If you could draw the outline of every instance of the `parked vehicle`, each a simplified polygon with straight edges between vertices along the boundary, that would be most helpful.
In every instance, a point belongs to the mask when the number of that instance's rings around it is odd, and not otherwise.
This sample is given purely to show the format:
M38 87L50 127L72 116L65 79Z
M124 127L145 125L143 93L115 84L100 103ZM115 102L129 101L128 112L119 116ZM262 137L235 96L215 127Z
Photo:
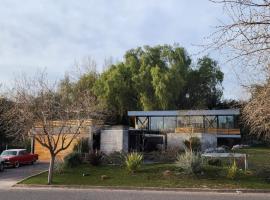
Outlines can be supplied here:
M4 171L4 162L5 160L1 158L0 159L0 172Z
M25 164L34 164L38 159L38 155L36 154L32 154L27 152L26 149L8 149L10 150L6 150L1 153L0 158L4 159L4 164L8 166L12 166L18 168L20 165Z

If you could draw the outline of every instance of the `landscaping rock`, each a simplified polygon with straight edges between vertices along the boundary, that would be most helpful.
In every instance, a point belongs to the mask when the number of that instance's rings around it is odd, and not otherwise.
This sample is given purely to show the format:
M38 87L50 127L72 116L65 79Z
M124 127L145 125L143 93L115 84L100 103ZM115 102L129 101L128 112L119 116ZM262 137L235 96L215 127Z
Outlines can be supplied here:
M239 145L234 145L232 148L232 150L235 150L244 148L248 148L249 146L250 145L246 145L240 144L241 145L237 144Z
M163 172L163 176L167 177L172 175L172 172L170 170L166 170Z
M101 180L105 180L111 178L109 176L105 175L101 175Z
M81 174L84 176L89 176L91 174L85 173Z

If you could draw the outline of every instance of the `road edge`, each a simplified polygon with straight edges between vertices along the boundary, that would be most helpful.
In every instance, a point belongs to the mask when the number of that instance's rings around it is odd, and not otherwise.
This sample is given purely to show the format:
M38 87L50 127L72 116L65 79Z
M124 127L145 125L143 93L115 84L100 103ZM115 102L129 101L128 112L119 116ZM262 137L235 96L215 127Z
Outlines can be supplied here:
M47 188L72 189L92 189L113 190L125 190L146 191L165 191L186 192L204 192L225 193L270 193L270 189L221 189L201 188L171 188L151 187L131 187L125 186L127 187L113 186L94 186L74 185L47 185L27 184L22 184L18 183L13 186L13 187L18 188ZM24 180L20 181L21 182Z

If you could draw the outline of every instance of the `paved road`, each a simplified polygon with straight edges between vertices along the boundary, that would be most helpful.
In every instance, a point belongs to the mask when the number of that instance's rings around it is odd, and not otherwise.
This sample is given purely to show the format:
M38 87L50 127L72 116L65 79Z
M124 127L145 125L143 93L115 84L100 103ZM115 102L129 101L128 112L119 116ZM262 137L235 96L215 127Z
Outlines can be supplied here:
M11 168L5 169L5 171L0 173L0 189L3 188L10 187L15 184L22 179L34 174L38 173L47 169L48 169L48 164L46 163L37 163L33 165L26 165L22 166L19 168Z
M54 199L61 200L70 200L68 199L77 200L210 200L208 199L215 200L270 200L270 194L242 194L233 193L235 194L221 193L209 193L181 192L159 191L138 191L116 190L89 189L74 189L40 188L27 189L12 188L12 189L0 190L0 200L42 200Z

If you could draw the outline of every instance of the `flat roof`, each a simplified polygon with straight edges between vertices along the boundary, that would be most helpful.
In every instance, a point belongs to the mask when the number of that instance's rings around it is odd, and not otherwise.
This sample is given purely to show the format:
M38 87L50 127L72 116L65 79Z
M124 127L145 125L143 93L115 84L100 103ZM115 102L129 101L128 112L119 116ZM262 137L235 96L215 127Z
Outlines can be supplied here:
M240 110L238 109L223 109L221 110L173 110L155 111L128 111L128 116L193 116L214 115L212 116L219 115L238 115L240 114Z

